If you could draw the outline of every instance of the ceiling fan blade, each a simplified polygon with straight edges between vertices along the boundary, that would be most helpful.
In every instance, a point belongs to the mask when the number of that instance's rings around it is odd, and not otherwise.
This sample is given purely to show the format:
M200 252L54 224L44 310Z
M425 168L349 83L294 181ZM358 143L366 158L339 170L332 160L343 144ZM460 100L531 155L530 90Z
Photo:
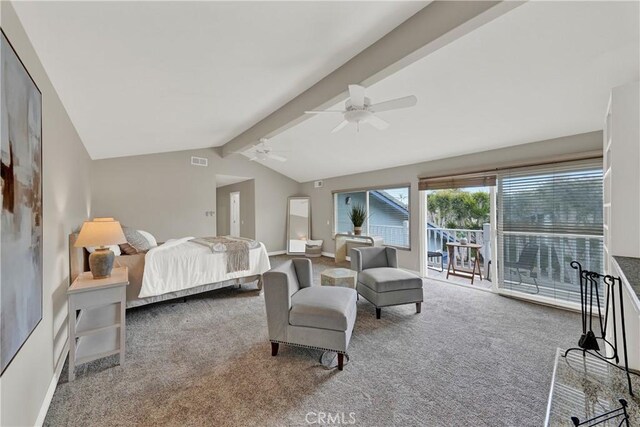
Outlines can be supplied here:
M333 113L339 113L343 114L344 112L345 111L337 110L312 110L308 111L305 111L305 114L314 114Z
M278 161L283 162L287 161L287 158L275 154L271 154L271 152L268 156L270 159Z
M335 133L339 131L347 125L349 124L349 122L345 120L344 120L334 128L331 132L331 133Z
M413 95L404 97L378 103L371 106L371 111L378 112L411 107L415 106L417 103L417 97Z
M348 85L351 104L354 107L364 107L365 97L365 88L361 86L357 85Z
M374 127L379 130L383 130L388 128L389 127L389 123L382 119L374 115L371 115L367 121L367 123L368 123Z

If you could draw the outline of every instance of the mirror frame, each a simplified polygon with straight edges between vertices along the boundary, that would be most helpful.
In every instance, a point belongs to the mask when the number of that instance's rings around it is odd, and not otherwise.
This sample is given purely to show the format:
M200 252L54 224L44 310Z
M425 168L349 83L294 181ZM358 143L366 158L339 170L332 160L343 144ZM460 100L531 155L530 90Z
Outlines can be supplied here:
M300 252L292 252L290 249L290 230L291 202L295 200L306 200L308 203L308 212L307 235L309 240L311 237L311 198L307 196L288 196L287 207L286 234L286 251L287 255L304 255L306 251Z

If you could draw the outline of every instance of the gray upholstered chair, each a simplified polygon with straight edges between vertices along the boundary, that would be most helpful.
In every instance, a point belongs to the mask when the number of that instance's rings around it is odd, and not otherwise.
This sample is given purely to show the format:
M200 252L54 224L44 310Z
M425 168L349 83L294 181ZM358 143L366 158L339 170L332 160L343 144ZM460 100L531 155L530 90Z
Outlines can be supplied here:
M358 272L357 292L373 304L376 308L376 317L380 320L382 307L405 304L416 303L416 313L421 313L421 304L423 300L423 282L422 278L414 274L398 268L396 248L387 247L361 247L351 249L350 255L351 261L351 269Z
M312 265L310 260L305 258L289 260L265 273L263 279L269 337L273 356L277 355L280 344L285 344L338 352L338 368L342 371L344 356L349 344L357 313L356 304L357 293L353 289L338 287L324 287L313 283Z

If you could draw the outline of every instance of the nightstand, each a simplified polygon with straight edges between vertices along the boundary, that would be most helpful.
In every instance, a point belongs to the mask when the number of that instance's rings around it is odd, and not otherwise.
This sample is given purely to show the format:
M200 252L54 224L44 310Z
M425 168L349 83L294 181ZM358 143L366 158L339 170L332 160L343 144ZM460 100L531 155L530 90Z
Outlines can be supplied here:
M81 273L68 289L69 333L69 381L73 381L75 377L75 366L119 353L119 362L121 366L124 362L125 352L125 325L126 287L129 283L127 267L114 268L110 277L102 279L94 279L90 272Z

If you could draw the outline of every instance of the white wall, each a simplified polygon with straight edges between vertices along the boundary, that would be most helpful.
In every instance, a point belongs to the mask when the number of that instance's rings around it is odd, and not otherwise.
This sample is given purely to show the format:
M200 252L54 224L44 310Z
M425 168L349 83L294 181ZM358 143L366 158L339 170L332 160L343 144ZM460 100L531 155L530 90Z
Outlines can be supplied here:
M171 238L190 236L210 236L216 234L216 216L207 216L205 212L216 211L216 174L251 177L255 179L255 237L266 245L269 252L285 250L286 205L287 198L298 193L300 183L239 155L233 155L223 159L219 155L217 150L212 148L99 160L93 162L92 186L94 215L99 216L113 216L124 224L149 231L162 241ZM206 157L210 163L208 167L191 166L190 161L191 156Z
M43 319L39 324L0 378L0 426L26 426L35 424L40 410L54 379L54 373L62 367L66 354L67 322L66 290L69 284L67 237L69 233L90 215L90 159L79 137L25 33L10 3L4 1L0 3L2 28L42 93L43 105L43 217L44 224L43 273Z
M410 228L411 250L398 250L400 267L420 271L419 244L419 205L418 176L430 175L434 176L492 169L520 161L527 161L589 151L602 151L602 131L559 138L461 156L375 171L325 179L323 188L314 188L313 182L304 183L301 187L301 192L311 197L312 221L312 239L324 239L323 251L334 253L333 230L333 201L332 192L350 189L366 188L410 183Z

